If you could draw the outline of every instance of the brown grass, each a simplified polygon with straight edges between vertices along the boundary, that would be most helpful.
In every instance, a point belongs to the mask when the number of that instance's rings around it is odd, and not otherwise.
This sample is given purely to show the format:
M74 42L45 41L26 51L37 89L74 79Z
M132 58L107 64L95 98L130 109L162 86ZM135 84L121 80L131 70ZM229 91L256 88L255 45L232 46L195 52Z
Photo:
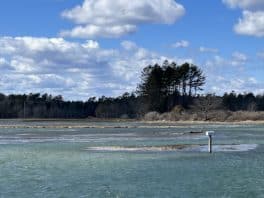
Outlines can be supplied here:
M190 111L173 111L161 114L157 112L150 112L145 115L143 119L145 121L201 121L222 122L230 122L251 121L264 121L264 111L259 112L241 111L234 112L228 111L219 110L215 110L208 112L207 116L207 120L205 120L205 115L203 114L205 113L188 110Z

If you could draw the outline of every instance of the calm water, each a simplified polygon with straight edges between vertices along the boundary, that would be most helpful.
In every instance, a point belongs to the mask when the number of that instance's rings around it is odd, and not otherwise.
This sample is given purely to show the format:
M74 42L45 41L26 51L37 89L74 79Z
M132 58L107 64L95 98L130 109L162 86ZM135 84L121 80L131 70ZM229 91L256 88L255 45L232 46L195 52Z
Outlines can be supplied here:
M26 123L14 121L0 121L0 125L58 126L63 125L73 126L73 128L40 128L36 129L30 128L0 128L0 197L89 197L214 197L264 197L264 125L191 125L172 125L167 129L166 124L118 123L43 122ZM215 130L214 143L214 154L207 154L206 147L198 146L207 143L207 138L203 134L191 135L185 132L199 130ZM157 150L164 146L177 144L198 145L195 149L174 150L176 149ZM82 124L94 126L105 126L108 128L77 128ZM128 128L120 128L120 126L128 126Z

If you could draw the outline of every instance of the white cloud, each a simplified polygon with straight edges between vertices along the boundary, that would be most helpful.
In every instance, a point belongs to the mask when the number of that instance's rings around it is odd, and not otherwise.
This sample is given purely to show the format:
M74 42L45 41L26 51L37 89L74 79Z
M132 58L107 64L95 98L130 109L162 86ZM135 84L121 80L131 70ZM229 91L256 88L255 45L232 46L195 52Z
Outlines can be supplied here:
M212 58L211 58L205 62L205 65L209 73L222 73L222 74L231 72L232 73L241 73L241 71L245 70L244 66L247 61L248 61L248 57L244 54L240 52L234 52L231 56L230 58L224 58L218 55L217 55Z
M250 65L250 60L247 55L240 52L233 52L229 58L223 57L219 55L214 56L208 58L205 62L205 64L201 64L204 71L207 77L206 82L205 88L206 92L210 92L222 95L226 92L236 91L238 93L248 92L252 92L256 94L263 93L263 88L264 82L261 77L258 76L263 72L259 70L255 71L251 69L253 68L247 66Z
M0 84L2 92L7 93L42 92L48 92L52 94L61 94L68 99L86 99L90 96L99 96L104 94L110 96L121 94L126 91L130 91L134 90L139 82L141 72L144 67L150 64L161 63L166 59L173 60L179 63L187 62L192 62L192 59L187 59L174 57L170 58L151 51L141 47L130 41L123 41L119 49L102 49L98 42L89 40L82 42L71 42L61 38L46 38L24 37L0 37L0 63L1 73Z
M83 47L87 49L91 48L89 49L95 49L99 48L99 43L95 41L91 40L87 40L86 43L82 44L82 48Z
M37 70L37 66L34 61L34 60L30 58L26 58L22 56L15 56L13 57L12 58L12 59L10 63L10 65L16 72L21 73L31 73Z
M0 80L2 90L8 93L12 90L23 94L26 90L33 92L38 91L40 92L47 91L51 93L64 94L68 97L77 97L86 95L97 95L96 90L92 88L92 82L100 83L108 74L113 75L109 63L113 55L116 56L116 51L111 49L107 50L100 48L99 44L95 41L86 41L82 43L72 42L67 41L61 38L45 38L23 37L0 37L0 49L1 65L6 65L5 67L9 68L8 70L1 67L2 77ZM87 90L82 89L83 85L88 83L91 87L86 89ZM69 90L72 90L72 95L67 94ZM85 76L81 74L88 74Z
M138 48L138 47L134 42L128 41L124 41L120 43L122 44L121 45L124 49L129 51L130 50L134 50Z
M187 62L193 63L192 59L185 58L171 57L163 56L159 54L138 46L137 45L137 44L130 41L125 41L121 43L122 48L125 49L124 53L121 49L120 56L112 62L111 65L116 74L119 78L124 78L128 81L132 81L137 82L133 85L135 86L138 84L138 80L141 74L142 69L146 66L148 65L157 63L162 64L165 60L174 61L180 64Z
M246 35L261 37L263 37L264 35L264 11L250 12L252 11L243 11L243 18L240 18L238 24L237 23L234 27L235 32L239 34Z
M239 8L243 10L242 17L239 18L237 24L234 25L234 31L238 34L251 36L262 37L264 36L264 1L262 0L222 0L228 7L233 8Z
M255 9L264 8L264 1L262 0L222 0L223 2L224 3L231 8L235 8L248 9Z
M179 41L173 44L172 45L173 48L185 48L189 47L190 43L188 42L190 41L183 40Z
M212 83L209 89L212 90L210 91L216 93L220 94L224 94L225 92L229 93L233 91L234 91L238 93L252 92L256 94L263 94L263 83L259 82L253 77L247 77L239 78L234 76L231 78L227 78L220 76L214 78L214 83Z
M253 84L257 84L258 82L254 77L250 77L249 76L248 81Z
M244 62L248 60L248 57L244 54L240 52L234 52L232 55L232 56L234 60Z
M200 52L207 53L218 53L219 51L219 50L215 48L201 47L199 49Z
M0 66L1 76L0 80L1 92L5 93L46 92L53 94L61 94L67 99L86 99L91 96L98 96L102 95L111 96L116 96L125 92L134 91L139 82L142 69L149 64L161 63L165 60L174 61L179 64L186 62L194 63L201 67L204 71L207 77L206 91L220 90L216 93L221 93L232 89L243 91L260 89L261 82L248 76L245 63L249 60L246 55L240 52L234 52L229 59L214 54L205 64L200 64L191 58L181 57L168 57L139 46L135 43L130 41L123 41L117 49L102 49L97 41L71 42L61 38L45 38L23 37L0 37ZM222 80L216 77L222 75Z
M65 10L62 14L63 17L74 22L74 23L78 25L71 30L63 30L61 33L62 36L66 36L84 38L106 37L111 38L119 37L123 35L135 32L139 24L174 24L180 17L184 15L185 11L184 7L173 0L132 0L134 1L126 0L84 0L83 4L75 7L69 10Z
M5 58L1 58L0 56L0 66L7 64L7 60Z
M71 30L65 30L60 33L61 36L66 37L73 37L84 38L88 38L92 37L92 38L96 37L115 38L121 37L121 36L135 32L137 28L133 25L129 25L117 26L107 27L92 25L88 25L84 26L78 26L74 28Z

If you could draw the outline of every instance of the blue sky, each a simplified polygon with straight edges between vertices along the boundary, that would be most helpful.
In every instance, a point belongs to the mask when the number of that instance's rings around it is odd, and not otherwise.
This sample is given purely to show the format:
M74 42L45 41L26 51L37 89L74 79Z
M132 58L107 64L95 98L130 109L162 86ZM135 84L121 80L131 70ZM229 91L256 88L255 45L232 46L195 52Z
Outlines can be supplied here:
M259 94L264 94L264 65L264 41L264 2L260 0L205 0L201 1L185 0L121 0L22 0L4 0L0 8L0 70L2 74L0 78L1 92L8 94L13 93L47 92L53 94L62 94L66 99L75 100L84 100L92 96L116 96L128 91L133 91L139 82L140 72L145 66L156 62L161 63L166 59L176 62L180 64L186 61L196 64L203 69L207 77L207 82L204 93L212 92L218 94L234 90L238 92L253 92Z

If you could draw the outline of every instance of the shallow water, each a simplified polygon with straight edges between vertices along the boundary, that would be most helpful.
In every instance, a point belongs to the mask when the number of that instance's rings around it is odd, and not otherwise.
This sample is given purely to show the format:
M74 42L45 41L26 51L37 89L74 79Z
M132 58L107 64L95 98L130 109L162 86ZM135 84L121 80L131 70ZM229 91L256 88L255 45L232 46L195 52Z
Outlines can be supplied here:
M69 128L0 128L0 197L144 197L264 197L264 125L171 125L169 126L156 124L128 123L87 123L73 122L69 123L45 122L24 123L22 122L10 121L10 125L53 126L67 125L73 127ZM207 137L203 134L191 134L187 132L201 130L216 130L213 140L215 153L211 154L206 152ZM83 128L75 127L80 125L101 126L107 126L107 128ZM185 145L185 149L177 149L176 145ZM7 125L3 120L0 125Z

